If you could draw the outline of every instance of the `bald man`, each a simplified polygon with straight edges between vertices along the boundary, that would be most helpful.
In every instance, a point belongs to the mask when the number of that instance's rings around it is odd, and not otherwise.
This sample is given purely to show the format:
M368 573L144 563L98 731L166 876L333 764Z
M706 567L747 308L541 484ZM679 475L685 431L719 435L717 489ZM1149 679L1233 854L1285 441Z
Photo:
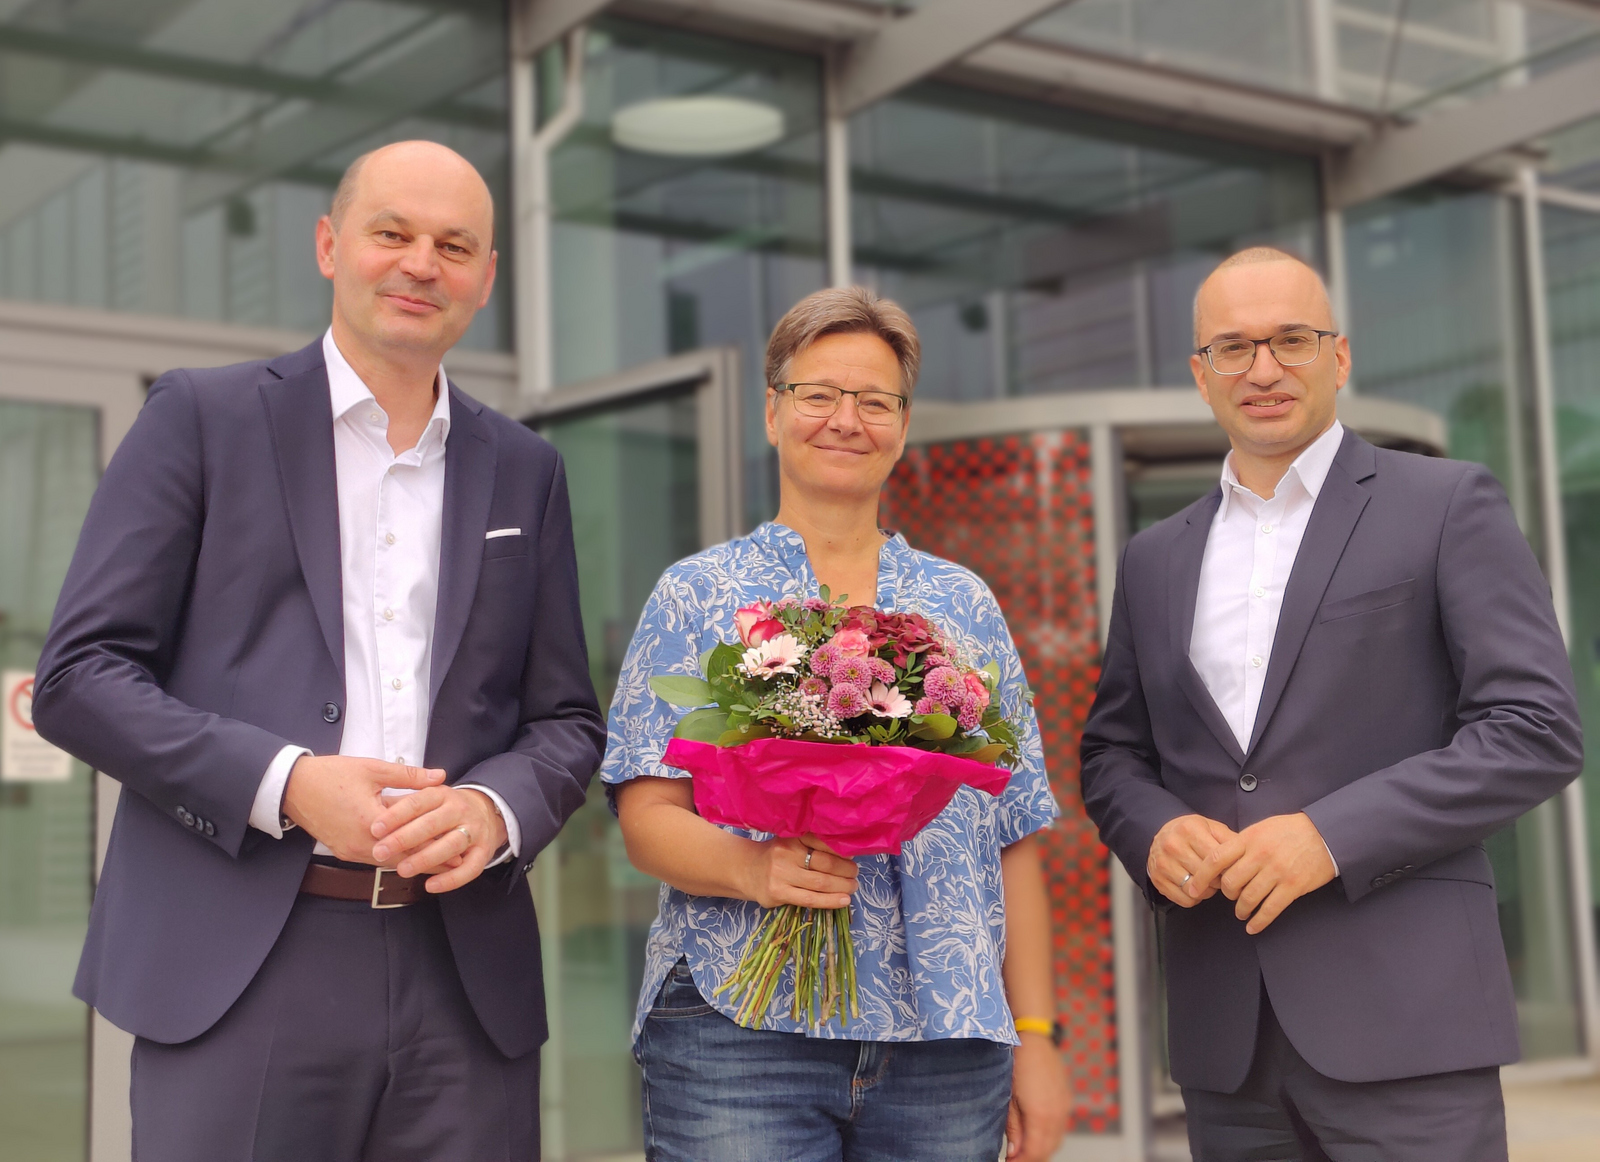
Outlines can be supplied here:
M1265 247L1231 256L1204 283L1196 300L1193 378L1232 445L1216 490L1131 540L1122 556L1100 686L1082 740L1082 795L1103 839L1164 915L1171 1074L1183 1089L1195 1161L1484 1162L1508 1156L1497 1067L1518 1058L1516 1014L1484 839L1560 789L1580 771L1583 753L1571 673L1545 581L1499 485L1483 466L1378 449L1338 423L1334 403L1352 364L1319 276L1301 260Z
M583 800L605 738L581 635L569 502L560 458L546 442L453 387L440 363L490 297L496 264L492 197L472 165L441 145L409 141L372 152L350 166L316 232L317 263L334 286L331 328L307 348L274 360L164 375L114 457L91 505L39 665L34 708L39 733L123 784L74 993L134 1035L132 1101L135 1157L156 1162L428 1162L538 1158L538 1048L546 1036L539 937L524 872Z

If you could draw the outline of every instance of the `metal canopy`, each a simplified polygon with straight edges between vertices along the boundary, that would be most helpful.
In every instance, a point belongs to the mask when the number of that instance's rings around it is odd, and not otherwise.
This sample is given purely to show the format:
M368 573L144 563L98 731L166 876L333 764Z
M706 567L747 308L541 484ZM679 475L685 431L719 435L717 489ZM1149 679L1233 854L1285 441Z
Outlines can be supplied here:
M1371 200L1455 171L1490 156L1600 114L1600 60L1590 59L1563 68L1518 87L1506 89L1408 125L1390 128L1333 161L1329 177L1329 202L1340 208Z
M847 116L953 63L1071 0L987 0L979 5L966 0L931 0L853 45L842 61L835 79L836 113Z

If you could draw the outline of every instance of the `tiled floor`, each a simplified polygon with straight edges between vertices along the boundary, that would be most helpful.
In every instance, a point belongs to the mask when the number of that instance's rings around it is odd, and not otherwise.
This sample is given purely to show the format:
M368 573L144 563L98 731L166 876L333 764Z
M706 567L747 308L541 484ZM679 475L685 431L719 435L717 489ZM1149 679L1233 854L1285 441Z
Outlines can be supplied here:
M1595 1162L1600 1159L1600 1079L1591 1078L1577 1081L1508 1086L1505 1090L1511 1162Z
M1585 1080L1512 1085L1505 1088L1511 1162L1600 1162L1600 1077ZM1153 1162L1190 1162L1181 1116L1159 1120L1152 1155Z

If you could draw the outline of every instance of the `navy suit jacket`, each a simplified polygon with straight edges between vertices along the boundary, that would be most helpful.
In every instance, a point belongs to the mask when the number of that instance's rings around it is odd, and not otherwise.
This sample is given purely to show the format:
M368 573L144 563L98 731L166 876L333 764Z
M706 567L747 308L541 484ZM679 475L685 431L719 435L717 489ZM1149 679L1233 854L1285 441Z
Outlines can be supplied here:
M1339 878L1295 902L1263 933L1250 937L1221 892L1193 909L1166 908L1164 948L1172 1077L1182 1086L1231 1093L1244 1081L1253 1057L1262 982L1289 1041L1319 1073L1344 1081L1375 1081L1504 1064L1518 1058L1516 1015L1484 839L1560 789L1581 770L1582 748L1572 677L1544 578L1497 482L1479 465L1382 450L1347 432L1313 509L1286 590L1252 739L1243 751L1188 657L1201 564L1221 489L1131 539L1123 555L1099 689L1082 738L1084 802L1103 839L1155 903L1145 865L1156 832L1174 817L1197 812L1239 830L1269 816L1306 811L1339 863Z
M74 991L116 1025L153 1041L178 1044L215 1024L255 976L294 904L314 841L301 829L276 840L248 826L255 790L274 755L291 742L323 755L338 753L345 696L340 547L330 395L320 341L280 359L163 375L113 458L90 506L38 667L34 713L40 734L123 784ZM579 611L570 508L560 457L542 438L452 388L426 765L499 792L521 824L521 856L438 900L465 991L489 1036L508 1057L533 1051L546 1037L539 935L524 872L581 803L603 750L604 728L589 673ZM486 530L509 527L523 533L485 541Z

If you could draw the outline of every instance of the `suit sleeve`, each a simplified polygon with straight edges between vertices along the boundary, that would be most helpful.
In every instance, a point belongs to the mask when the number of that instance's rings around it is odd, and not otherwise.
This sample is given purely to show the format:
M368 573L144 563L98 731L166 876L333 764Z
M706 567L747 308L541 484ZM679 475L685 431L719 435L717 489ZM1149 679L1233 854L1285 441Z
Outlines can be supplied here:
M1554 614L1547 584L1499 485L1487 470L1475 465L1459 481L1446 512L1438 553L1437 596L1443 637L1460 684L1454 734L1447 746L1418 754L1352 782L1305 808L1338 863L1346 893L1352 903L1379 886L1378 877L1402 875L1481 841L1555 793L1579 774L1584 756L1571 668Z
M1194 812L1162 784L1161 768L1141 681L1127 604L1128 550L1124 550L1114 593L1112 616L1097 693L1084 728L1080 749L1081 787L1086 811L1097 826L1101 838L1153 903L1162 903L1148 881L1146 864L1156 834L1170 820Z
M112 460L92 500L56 608L38 666L33 714L40 735L115 779L232 856L238 855L263 773L288 741L260 728L190 706L165 692L204 529L205 507L202 435L195 391L182 372L172 372L153 385L145 405Z
M460 785L477 784L498 794L515 814L521 840L516 859L507 864L517 873L506 877L513 887L572 814L585 802L587 787L600 762L605 743L605 731L590 673L581 619L571 513L564 468L557 455L538 540L539 583L521 690L521 725L512 749L478 763L459 780Z

